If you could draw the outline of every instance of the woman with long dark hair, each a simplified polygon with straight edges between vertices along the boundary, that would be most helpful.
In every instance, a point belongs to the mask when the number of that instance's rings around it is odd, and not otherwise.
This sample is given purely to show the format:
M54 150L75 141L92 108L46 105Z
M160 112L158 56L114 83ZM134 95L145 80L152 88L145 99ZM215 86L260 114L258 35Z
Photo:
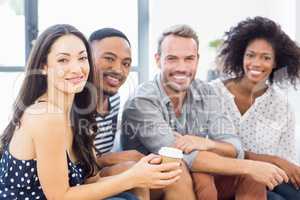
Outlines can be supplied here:
M89 45L82 33L72 26L68 25L54 25L43 32L37 40L33 48L28 61L25 78L18 96L14 104L13 116L1 137L0 188L0 199L33 199L74 200L78 199L89 200L106 198L135 187L148 188L161 188L174 182L179 178L180 170L178 170L179 163L159 164L152 165L151 163L158 163L160 158L153 155L145 157L127 171L115 176L102 178L98 176L98 166L95 160L93 141L93 132L95 128L94 120L96 93L93 89L93 65Z
M300 199L300 167L296 156L295 137L295 118L293 110L288 102L288 98L276 86L282 86L288 83L296 87L300 77L300 48L281 28L278 24L271 20L263 17L256 17L247 19L242 21L225 33L224 43L219 55L220 61L224 64L223 68L227 78L222 80L218 80L212 83L215 89L223 101L223 108L228 118L232 120L244 146L246 159L268 162L276 165L285 171L289 178L289 183L283 183L276 187L268 194L274 198L293 200ZM281 180L272 180L275 187Z

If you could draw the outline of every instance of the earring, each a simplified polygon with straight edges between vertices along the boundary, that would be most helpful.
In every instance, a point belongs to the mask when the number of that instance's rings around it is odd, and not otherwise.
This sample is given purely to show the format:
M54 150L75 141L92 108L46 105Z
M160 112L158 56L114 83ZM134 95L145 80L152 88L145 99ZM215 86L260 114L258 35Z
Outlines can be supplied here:
M48 74L47 73L46 70L41 70L41 74L44 75Z

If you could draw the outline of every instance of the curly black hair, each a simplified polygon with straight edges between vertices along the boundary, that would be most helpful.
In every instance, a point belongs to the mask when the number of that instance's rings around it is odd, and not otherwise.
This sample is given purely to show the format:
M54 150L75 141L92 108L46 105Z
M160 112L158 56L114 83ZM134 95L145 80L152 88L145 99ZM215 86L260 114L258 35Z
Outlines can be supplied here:
M225 32L224 39L218 58L223 62L223 72L229 75L233 75L237 78L241 78L244 76L243 59L246 48L250 42L256 39L264 39L270 43L275 53L275 61L276 65L269 77L270 84L276 83L280 85L282 83L286 80L295 87L300 77L300 47L282 30L280 26L273 21L267 18L258 16L256 17L247 19L238 23L237 26L233 27L227 32ZM285 70L278 70L283 69Z

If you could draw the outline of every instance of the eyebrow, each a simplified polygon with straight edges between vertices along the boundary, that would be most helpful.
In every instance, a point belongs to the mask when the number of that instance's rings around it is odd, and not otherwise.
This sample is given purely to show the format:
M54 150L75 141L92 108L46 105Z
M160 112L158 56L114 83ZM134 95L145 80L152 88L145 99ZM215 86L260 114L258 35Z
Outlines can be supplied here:
M62 54L63 55L69 56L72 54L64 52L60 52L55 55L57 56ZM86 53L86 50L83 50L79 52L78 55L83 54L81 53Z
M103 55L108 55L112 56L116 58L118 57L115 53L109 52L104 52ZM132 58L128 57L127 57L122 60L127 60L132 61Z
M104 52L103 56L104 55L109 55L115 57L117 57L117 55L111 52Z
M257 53L260 54L268 55L272 55L272 53L267 52L263 52L259 53L261 52L256 52L252 50L248 50L245 52L249 52L257 54Z

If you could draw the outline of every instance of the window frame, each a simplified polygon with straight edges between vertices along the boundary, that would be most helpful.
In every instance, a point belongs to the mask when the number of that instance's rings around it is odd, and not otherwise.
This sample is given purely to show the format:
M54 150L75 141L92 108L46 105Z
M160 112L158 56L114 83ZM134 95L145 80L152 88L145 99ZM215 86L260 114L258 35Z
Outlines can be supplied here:
M132 66L131 71L138 73L138 82L141 83L149 79L149 48L149 0L137 0L138 12L138 62L137 66ZM24 0L25 29L25 62L26 64L34 40L38 37L38 0ZM0 72L21 72L25 70L25 66L0 66Z

